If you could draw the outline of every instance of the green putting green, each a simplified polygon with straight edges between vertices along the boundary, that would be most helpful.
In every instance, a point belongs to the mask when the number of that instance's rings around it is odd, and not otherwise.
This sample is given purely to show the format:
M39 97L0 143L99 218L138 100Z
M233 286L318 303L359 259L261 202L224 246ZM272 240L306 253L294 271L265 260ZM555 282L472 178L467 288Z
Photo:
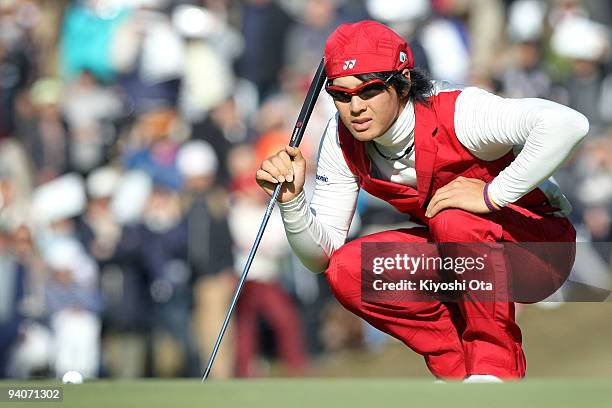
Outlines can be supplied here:
M529 379L515 383L477 385L456 383L433 384L431 380L399 379L335 379L277 379L234 381L213 381L203 384L196 380L91 381L81 385L62 385L64 392L63 402L51 403L0 403L0 408L7 406L22 408L31 407L116 408L126 407L159 408L206 407L214 408L235 407L306 407L310 408L327 407L343 408L424 407L432 408L439 407L482 407L493 408L546 407L563 408L567 407L594 408L612 407L612 378L576 379ZM25 387L58 386L61 384L50 382L0 382L0 387Z

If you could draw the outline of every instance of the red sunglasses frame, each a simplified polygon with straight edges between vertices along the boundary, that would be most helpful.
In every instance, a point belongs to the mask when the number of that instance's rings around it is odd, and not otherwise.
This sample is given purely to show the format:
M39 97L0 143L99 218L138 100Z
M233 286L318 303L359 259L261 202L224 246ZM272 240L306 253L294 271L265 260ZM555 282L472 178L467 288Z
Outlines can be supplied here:
M379 79L373 79L362 84L357 87L351 89L337 86L326 86L326 90L329 94L329 91L336 91L341 92L348 95L352 98L354 96L359 96L363 93L364 89L370 87L371 85L378 84L385 86L387 85L383 80ZM336 100L336 98L333 98L333 95L330 94L331 97ZM350 97L349 100L350 102Z
M374 84L380 84L386 87L388 86L388 81L401 71L397 71L393 73L388 77L384 80L380 79L375 79L365 82L358 86L354 88L347 88L336 86L330 85L326 85L325 89L329 94L329 91L336 91L344 93L351 97L357 96L361 97L362 92L363 93L364 89ZM339 101L346 103L350 101L350 99L346 101ZM334 100L338 100L336 99L330 94L330 95Z

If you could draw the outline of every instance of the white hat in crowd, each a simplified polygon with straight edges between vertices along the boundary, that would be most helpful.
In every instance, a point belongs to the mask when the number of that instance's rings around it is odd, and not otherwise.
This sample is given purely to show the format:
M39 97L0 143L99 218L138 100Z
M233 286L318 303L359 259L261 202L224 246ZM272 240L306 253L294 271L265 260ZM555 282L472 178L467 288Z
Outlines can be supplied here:
M388 23L399 22L403 22L423 19L429 15L430 11L430 0L424 0L400 1L378 0L366 0L366 7L368 12L374 19Z
M135 223L139 220L148 198L153 188L153 183L151 177L143 171L139 170L132 170L125 173L121 178L118 184L111 203L111 209L117 220L122 225Z
M121 177L121 172L115 168L107 166L98 168L91 172L86 181L87 191L88 195L93 199L108 198L113 196L119 184Z
M95 284L97 269L96 265L92 258L86 253L80 242L73 238L65 237L53 237L42 249L43 257L47 265L54 270L62 270L69 271L76 283L84 285Z
M204 8L185 4L176 6L172 14L172 21L173 25L182 36L189 38L207 38L223 29L219 20L213 13Z
M544 21L547 10L547 6L543 1L537 0L521 0L513 2L508 12L508 24L507 29L509 38L515 42L536 41L541 37L544 25Z
M40 186L34 190L32 198L32 205L31 209L33 219L43 223L52 223L68 219L77 216L83 212L87 202L83 178L77 174L71 173L60 177Z
M167 7L170 2L169 0L115 0L111 2L121 7L140 8L162 9Z
M595 22L583 17L573 17L561 22L554 32L551 41L552 49L559 55L567 58L591 61L597 61L603 56L607 49L608 45L608 29L603 25Z
M209 143L199 140L194 140L186 143L182 146L177 155L177 167L182 176L186 178L192 177L207 176L214 175L218 166L218 162L216 154L214 150Z
M47 244L42 251L44 259L48 266L56 270L73 270L75 265L84 252L79 243L73 239L63 237L54 239Z

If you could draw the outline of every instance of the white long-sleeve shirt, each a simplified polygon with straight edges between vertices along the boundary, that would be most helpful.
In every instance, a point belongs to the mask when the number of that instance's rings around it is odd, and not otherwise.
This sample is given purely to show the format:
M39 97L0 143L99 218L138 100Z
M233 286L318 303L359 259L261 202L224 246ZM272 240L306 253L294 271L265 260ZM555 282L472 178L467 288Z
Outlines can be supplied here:
M475 87L468 87L458 96L455 106L455 131L459 142L480 159L490 161L498 159L513 149L518 153L514 161L491 182L489 190L492 199L501 206L514 202L535 188L540 187L553 206L561 209L560 215L567 215L571 210L571 206L554 181L551 176L588 132L589 124L585 116L565 106L543 99L506 99ZM338 141L338 114L329 121L320 145L315 189L309 206L303 192L291 201L279 204L287 237L292 248L305 266L314 272L326 269L331 254L345 242L356 205L359 188L358 180L348 167ZM378 149L388 157L399 157L413 141L415 124L414 106L410 101L396 121L387 132L366 145L366 151L372 162L379 178L397 183L416 187L415 152L399 160L387 160L378 154L371 143L377 143ZM435 93L449 91L437 83Z

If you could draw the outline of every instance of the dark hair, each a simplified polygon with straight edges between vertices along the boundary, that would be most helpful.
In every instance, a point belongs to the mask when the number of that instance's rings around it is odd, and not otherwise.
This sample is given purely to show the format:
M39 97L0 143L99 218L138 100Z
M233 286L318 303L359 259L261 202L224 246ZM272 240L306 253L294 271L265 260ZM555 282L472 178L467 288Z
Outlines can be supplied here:
M434 86L430 77L425 71L419 68L410 69L410 80L403 75L398 71L388 82L389 85L395 88L396 92L402 97L406 96L415 103L429 104L428 98L433 92ZM387 72L380 72L356 75L357 78L365 82L370 80L377 79L385 80L394 73L392 70Z

